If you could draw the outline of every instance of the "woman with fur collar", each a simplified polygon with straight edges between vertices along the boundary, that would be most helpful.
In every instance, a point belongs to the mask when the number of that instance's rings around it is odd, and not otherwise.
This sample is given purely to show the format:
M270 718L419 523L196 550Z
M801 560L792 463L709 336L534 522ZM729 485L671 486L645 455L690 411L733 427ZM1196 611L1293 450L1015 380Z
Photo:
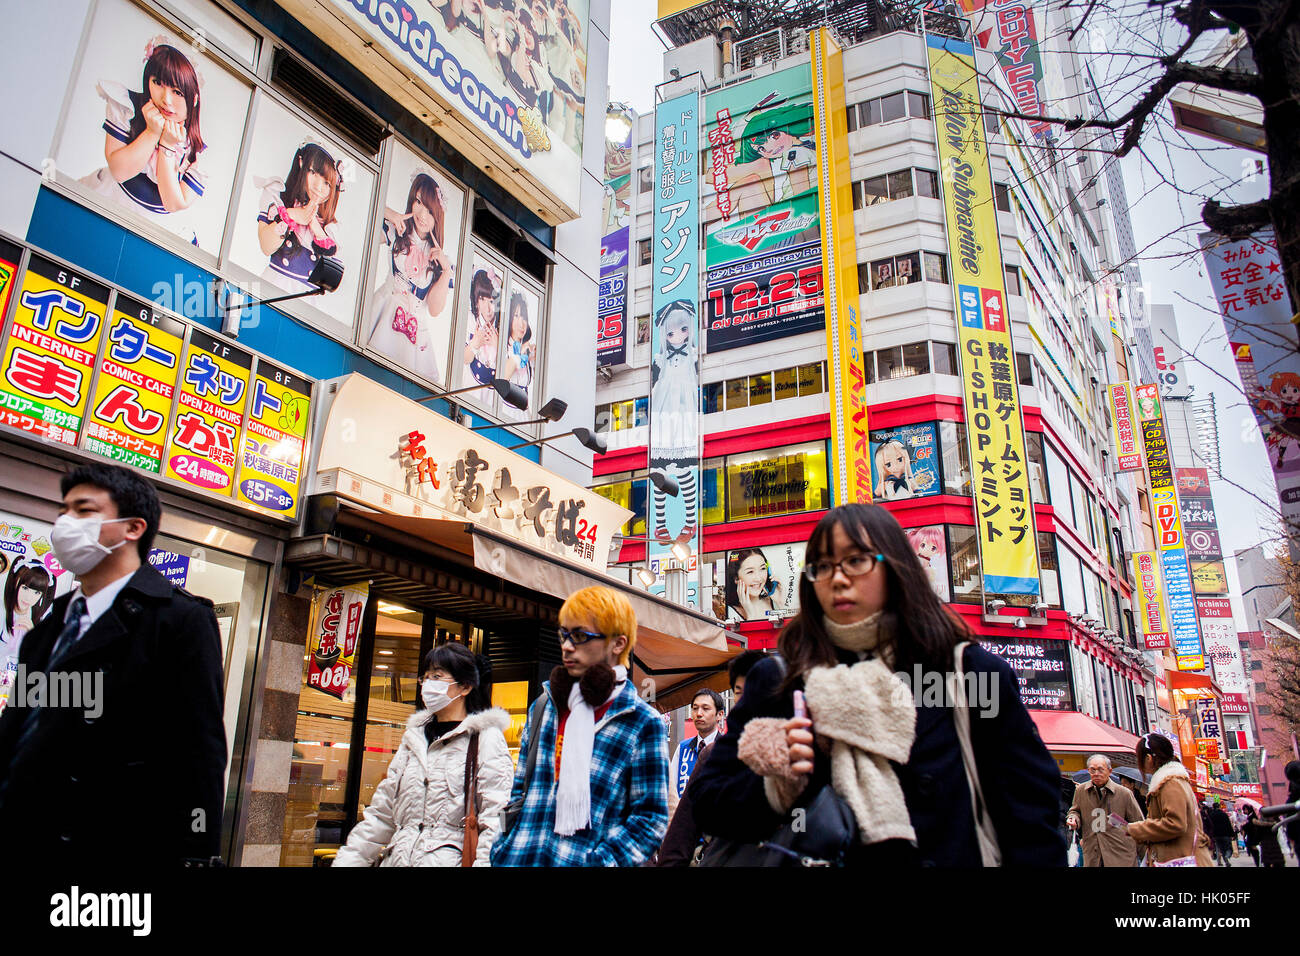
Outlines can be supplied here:
M474 866L488 866L489 854L512 783L513 767L504 733L511 721L505 710L490 706L491 676L488 661L459 643L447 643L430 651L425 658L421 697L425 707L410 717L399 748L364 814L337 855L334 866L408 866L461 866L465 835L466 763L473 740L477 738L477 805L480 830Z
M854 503L833 508L817 523L807 544L799 613L782 631L778 646L789 672L773 657L758 663L747 677L747 687L766 685L776 689L765 695L746 693L729 718L729 729L690 783L695 821L705 834L748 845L768 838L828 785L852 809L860 840L844 861L850 865L980 866L984 864L1065 866L1065 844L1059 832L1059 773L1018 694L1018 681L1009 664L974 643L966 643L961 658L968 698L969 731L966 735L946 678L954 672L957 648L970 640L965 628L934 594L927 574L896 520L883 507ZM967 737L983 792L984 826L979 835L959 734ZM794 716L794 693L804 693L809 719Z
M1139 770L1149 777L1147 820L1129 825L1112 813L1110 820L1113 825L1122 825L1140 846L1146 844L1150 854L1148 858L1153 866L1214 866L1209 839L1201 832L1200 815L1188 771L1174 755L1171 742L1161 734L1147 733L1139 739L1135 752Z

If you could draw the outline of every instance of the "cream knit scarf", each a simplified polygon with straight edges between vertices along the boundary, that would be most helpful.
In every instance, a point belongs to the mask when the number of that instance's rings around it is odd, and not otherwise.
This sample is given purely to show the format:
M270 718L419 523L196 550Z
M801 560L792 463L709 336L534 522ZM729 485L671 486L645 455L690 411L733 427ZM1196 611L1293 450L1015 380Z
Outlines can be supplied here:
M896 838L916 841L901 786L889 761L907 763L915 734L916 711L912 692L883 659L891 656L887 641L876 657L854 664L810 669L805 680L805 693L816 734L831 740L831 774L834 791L853 809L863 845ZM837 625L828 620L824 622L830 637L841 648L857 652L876 650L881 644L878 614L850 625Z

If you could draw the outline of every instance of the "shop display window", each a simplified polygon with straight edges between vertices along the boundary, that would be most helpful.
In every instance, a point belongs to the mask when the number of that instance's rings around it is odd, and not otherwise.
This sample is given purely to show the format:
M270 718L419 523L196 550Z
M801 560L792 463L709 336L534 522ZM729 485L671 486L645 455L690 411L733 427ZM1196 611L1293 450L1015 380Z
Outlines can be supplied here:
M592 488L594 492L632 511L634 516L620 528L623 535L643 536L646 532L647 498L648 494L647 480L631 481L629 473L625 473L626 477L621 480L616 480L621 476L602 476L601 480L605 481L609 478L616 479Z
M951 569L952 601L962 603L982 603L983 596L977 537L972 526L948 525L949 552Z
M816 442L729 456L726 461L727 514L730 521L824 509L830 506L825 442Z

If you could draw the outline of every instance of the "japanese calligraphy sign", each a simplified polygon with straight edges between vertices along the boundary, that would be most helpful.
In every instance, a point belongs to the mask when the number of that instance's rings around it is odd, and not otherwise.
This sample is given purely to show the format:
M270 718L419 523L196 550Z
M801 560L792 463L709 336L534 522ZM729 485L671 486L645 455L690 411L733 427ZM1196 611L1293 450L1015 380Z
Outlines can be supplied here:
M830 392L832 470L835 504L872 501L872 463L857 272L856 241L853 214L842 54L823 28L812 33L812 69L816 109L818 195L821 211L821 273L826 278L825 321Z
M1248 694L1251 686L1246 671L1229 598L1208 598L1198 597L1196 601L1206 656L1212 666L1215 679L1225 694Z
M1134 597L1137 603L1138 615L1146 649L1166 648L1170 646L1170 634L1162 581L1161 566L1158 551L1133 552L1132 558L1134 571Z
M1279 495L1282 515L1289 525L1294 557L1300 523L1300 350L1297 346L1297 326L1290 321L1297 305L1288 300L1276 239L1270 229L1243 241L1230 241L1210 231L1199 236L1206 265L1246 395L1262 434Z
M1135 426L1132 404L1132 393L1130 383L1124 382L1110 386L1110 399L1114 422L1113 430L1118 471L1141 471L1143 467L1143 459Z
M1044 71L1032 0L960 0L963 12L978 15L971 18L981 46L995 53L1011 90L1018 111L1031 115L1041 115L1046 112L1042 104L1042 85L1044 81ZM1031 120L1029 127L1035 137L1041 138L1051 130L1050 124Z
M6 344L0 380L0 423L75 447L84 417L109 294L108 287L48 259L33 254L26 269Z
M947 37L926 36L946 223L957 315L966 420L973 471L972 479L984 589L987 594L1039 594L1039 566L1022 420L991 177L972 44Z
M292 518L296 516L300 505L299 488L307 431L310 420L311 382L260 358L257 364L247 408L246 427L240 446L235 497L239 501Z
M632 516L632 512L588 489L563 478L357 373L320 386L316 400L324 405L324 424L319 430L319 450L312 492L335 494L387 513L416 518L439 518L471 523L598 572L605 570L613 534Z
M368 585L362 584L351 587L317 590L313 597L309 628L307 685L342 700L348 688L355 660L368 593Z
M243 422L253 358L250 353L222 341L195 327L192 331L179 388L179 399L171 429L165 476L220 494L230 495L235 473L237 440Z
M84 447L112 461L153 473L159 473L186 329L184 323L124 294L117 294L90 412Z
M1174 648L1180 670L1199 670L1205 667L1196 614L1191 575L1184 544L1181 515L1169 456L1168 437L1158 403L1147 390L1155 391L1156 385L1142 385L1135 389L1141 422L1153 514Z
M1198 731L1196 735L1198 739L1206 739L1226 749L1223 739L1223 727L1217 700L1212 698L1198 698L1195 702L1195 709ZM1218 759L1216 756L1208 759Z
M620 142L606 137L605 152L602 242L599 278L599 300L597 316L597 366L622 365L627 359L628 319L627 315L630 235L632 217L633 177L632 154L634 145L632 131L636 126L634 115L628 114L629 125L627 134Z
M676 480L680 493L672 498L651 486L648 557L666 558L674 544L682 544L694 555L699 551L699 481L700 435L699 328L697 305L699 290L699 93L694 90L661 103L655 113L655 176L653 233L651 369L649 467ZM658 581L652 590L660 593L665 585ZM697 577L691 577L690 591L695 592ZM698 607L698 593L692 595Z
M702 201L706 239L707 343L710 353L821 328L824 308L818 166L819 142L810 72L807 66L797 66L709 93L705 99L704 122L705 156Z

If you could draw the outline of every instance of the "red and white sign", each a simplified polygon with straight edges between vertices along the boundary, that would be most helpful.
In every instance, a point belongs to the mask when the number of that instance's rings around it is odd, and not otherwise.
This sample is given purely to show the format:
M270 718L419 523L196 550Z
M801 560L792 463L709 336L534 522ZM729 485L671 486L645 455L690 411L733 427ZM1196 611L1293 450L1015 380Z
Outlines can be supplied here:
M1244 797L1262 802L1263 800L1262 786L1257 783L1229 783L1234 797Z
M350 683L369 586L364 584L356 587L330 589L318 591L313 600L308 646L309 664L307 678L307 685L342 700Z

